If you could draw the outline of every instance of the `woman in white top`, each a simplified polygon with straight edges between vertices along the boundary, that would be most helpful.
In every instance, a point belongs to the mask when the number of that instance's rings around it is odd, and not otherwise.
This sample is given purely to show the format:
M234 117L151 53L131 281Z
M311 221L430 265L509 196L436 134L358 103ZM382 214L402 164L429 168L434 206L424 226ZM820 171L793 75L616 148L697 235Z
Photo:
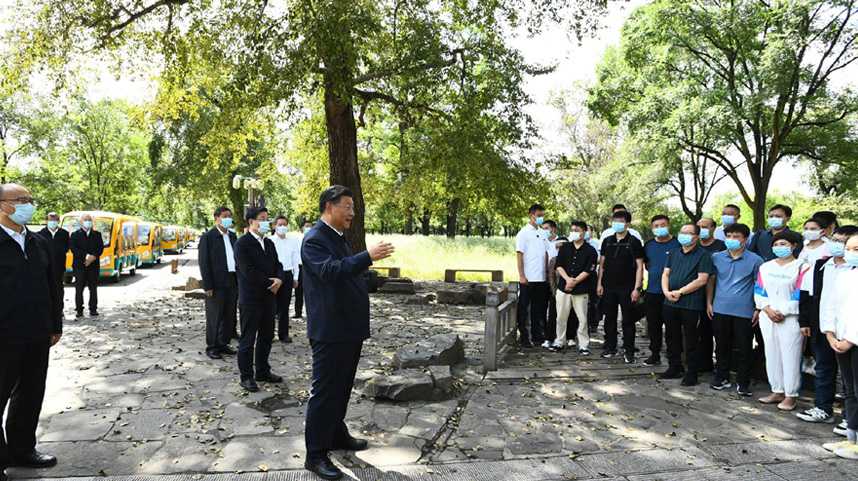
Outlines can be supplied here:
M797 259L811 269L804 277L800 289L800 314L799 321L802 326L810 326L812 322L814 304L813 300L814 286L814 279L813 270L819 260L831 257L831 252L828 246L829 242L824 236L823 221L815 218L805 221L803 233L804 246Z
M788 233L784 232L774 235L772 243L772 250L776 258L765 263L760 267L755 287L755 297L756 307L760 311L759 322L764 340L767 373L772 393L758 400L765 404L778 404L777 408L789 412L795 409L801 382L800 366L802 350L802 337L810 335L810 328L799 326L799 313L800 287L804 274L808 271L807 267L794 257L792 252L796 247Z
M854 235L847 240L844 261L853 268L837 277L831 302L822 307L820 314L820 330L825 333L830 345L835 352L844 381L846 396L844 412L847 424L847 441L836 443L827 443L822 446L840 457L854 460L858 459L858 401L855 396L858 389L858 351L855 347L858 343L858 298L855 294L855 287L858 283L858 235Z

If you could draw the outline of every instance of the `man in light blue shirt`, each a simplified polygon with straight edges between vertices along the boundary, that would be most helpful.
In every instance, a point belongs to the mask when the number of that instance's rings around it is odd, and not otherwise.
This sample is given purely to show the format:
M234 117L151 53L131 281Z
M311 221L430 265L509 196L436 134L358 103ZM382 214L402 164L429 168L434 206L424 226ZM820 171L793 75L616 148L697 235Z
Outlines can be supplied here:
M745 224L733 224L725 228L727 250L712 255L714 271L710 276L707 287L707 314L713 321L713 329L716 339L716 361L715 374L711 387L717 390L730 389L729 373L733 348L737 347L739 353L737 379L737 392L743 396L751 396L749 387L755 308L753 297L754 283L763 260L760 256L745 249L750 230Z

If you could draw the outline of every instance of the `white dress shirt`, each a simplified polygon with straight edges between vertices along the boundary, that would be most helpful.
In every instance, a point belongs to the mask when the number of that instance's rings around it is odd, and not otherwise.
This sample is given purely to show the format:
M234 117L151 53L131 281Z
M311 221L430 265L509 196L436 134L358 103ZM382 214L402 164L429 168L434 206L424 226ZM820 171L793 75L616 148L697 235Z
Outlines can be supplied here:
M275 246L279 262L280 262L284 271L293 273L293 279L297 279L300 272L300 246L294 237L281 237L275 234L270 237Z
M228 272L236 273L235 260L232 244L230 241L230 232L227 230L221 231L219 228L218 230L221 234L223 239L226 257L227 268Z
M855 318L855 314L858 309L858 296L854 295L855 286L858 281L858 268L852 268L844 264L836 265L831 260L825 267L823 289L820 306L820 331L824 333L831 332L839 340L847 340L854 344L858 344L858 323Z
M529 282L546 282L546 261L548 250L547 232L530 224L526 224L519 232L516 237L516 252L523 253L524 275Z
M335 228L327 222L322 219L322 222L337 233L338 235L342 237L344 234L344 233Z
M0 225L6 232L10 237L18 243L22 250L22 251L26 253L25 248L26 227L21 233L2 225Z

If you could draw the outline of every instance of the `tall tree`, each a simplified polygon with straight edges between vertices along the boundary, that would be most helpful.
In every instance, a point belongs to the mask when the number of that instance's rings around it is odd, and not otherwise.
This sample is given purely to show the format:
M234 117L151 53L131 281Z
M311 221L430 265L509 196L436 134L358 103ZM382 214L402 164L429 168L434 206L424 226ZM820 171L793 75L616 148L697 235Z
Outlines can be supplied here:
M755 228L764 226L767 196L773 173L784 162L810 159L825 163L836 162L844 149L831 149L833 144L857 145L855 134L846 125L858 108L858 98L851 88L837 87L836 76L848 72L858 58L855 42L858 35L858 7L854 0L808 0L781 2L740 1L728 2L701 2L690 0L658 0L637 10L624 26L619 51L609 51L598 71L598 83L591 93L590 108L612 122L626 122L632 132L691 116L706 124L715 146L702 144L679 129L673 129L677 144L694 151L725 172L753 211ZM690 95L670 108L656 109L650 107L665 97L665 92L678 88Z

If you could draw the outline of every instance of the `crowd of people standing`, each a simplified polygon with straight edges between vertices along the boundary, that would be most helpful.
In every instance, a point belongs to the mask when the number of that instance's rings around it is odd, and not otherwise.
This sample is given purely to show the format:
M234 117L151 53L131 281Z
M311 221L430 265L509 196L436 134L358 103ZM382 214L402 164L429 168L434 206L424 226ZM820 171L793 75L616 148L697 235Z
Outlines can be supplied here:
M635 343L637 322L645 318L650 353L641 363L653 367L662 365L662 354L666 353L667 367L658 376L662 380L679 379L682 386L696 386L701 373L713 372L710 388L721 391L734 388L739 396L751 397L752 366L763 361L770 392L758 401L784 411L796 411L802 380L802 363L811 358L814 374L814 406L795 414L803 421L833 424L838 370L844 390L843 421L833 429L848 440L823 446L843 458L858 459L858 348L858 299L853 295L858 281L858 226L839 224L835 213L821 210L805 221L800 232L789 229L793 209L780 203L769 208L766 229L755 232L741 222L741 208L731 204L723 207L720 226L711 217L681 224L675 236L668 215L656 215L650 219L651 237L646 241L631 227L632 213L622 204L613 206L610 226L596 238L594 227L582 221L571 222L568 236L559 235L556 222L545 219L545 207L535 203L529 210L529 221L516 236L516 250L519 280L518 339L523 348L541 347L556 352L575 346L580 356L590 356L591 336L602 324L603 342L600 357L608 359L621 356L625 364L637 364ZM622 327L622 350L618 349L618 322Z

